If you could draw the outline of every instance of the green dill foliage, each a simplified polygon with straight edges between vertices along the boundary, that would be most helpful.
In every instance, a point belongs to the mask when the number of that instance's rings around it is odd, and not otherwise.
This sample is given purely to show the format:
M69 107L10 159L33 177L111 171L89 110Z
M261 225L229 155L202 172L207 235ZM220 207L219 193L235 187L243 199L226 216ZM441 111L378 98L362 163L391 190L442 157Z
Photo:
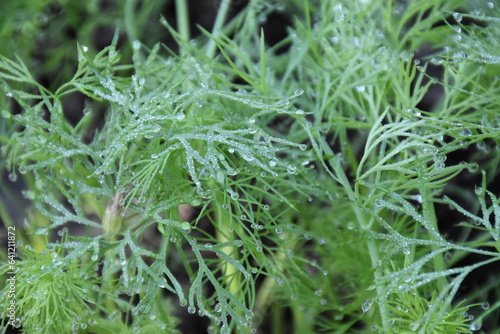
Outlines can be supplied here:
M3 90L0 135L4 160L0 166L8 171L10 180L22 179L27 186L22 195L33 203L18 246L15 327L26 333L175 333L188 316L201 317L209 333L254 333L268 327L274 333L469 333L496 326L500 308L498 276L481 286L470 286L469 276L500 261L500 197L494 186L498 172L500 136L498 68L498 9L488 2L489 14L465 1L338 1L266 3L254 0L227 22L230 1L223 0L213 26L191 40L187 8L177 0L177 28L163 18L157 24L177 42L179 53L139 35L148 14L158 8L147 5L135 14L135 1L126 1L122 12L130 49L118 49L119 31L110 45L97 53L83 43L76 45L78 65L72 78L52 90L42 85L21 57L0 57L0 84ZM271 47L261 24L275 12L292 14L294 18L284 39ZM76 122L68 121L63 102L74 94L84 94L87 104ZM430 43L440 50L423 59L414 55ZM423 110L423 103L437 86L441 91L429 110ZM0 293L0 312L7 315L8 288ZM4 211L0 216L7 226L15 225ZM432 66L442 71L438 78L428 73ZM479 24L465 25L465 18ZM3 333L9 328L5 317Z

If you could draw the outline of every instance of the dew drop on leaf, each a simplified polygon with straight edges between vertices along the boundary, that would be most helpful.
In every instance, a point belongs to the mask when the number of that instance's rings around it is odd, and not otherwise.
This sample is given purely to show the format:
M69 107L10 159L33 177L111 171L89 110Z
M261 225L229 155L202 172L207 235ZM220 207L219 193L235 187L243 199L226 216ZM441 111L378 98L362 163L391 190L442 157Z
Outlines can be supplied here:
M297 169L296 167L292 165L288 165L287 167L287 171L288 173L293 175L297 174Z
M22 165L20 167L19 165L18 171L19 169L19 173L24 174L26 174L27 170L27 167Z
M476 320L478 321L473 322L470 326L470 330L472 331L476 331L480 330L482 326L482 322L481 319Z
M460 135L463 136L471 136L472 134L471 130L467 129L463 129L460 131Z
M459 23L461 22L463 18L462 15L463 14L458 13L454 13L453 16L455 20Z
M373 303L374 302L370 299L368 299L363 302L361 307L363 312L367 312L371 307Z
M214 308L216 312L220 312L222 311L222 307L220 303L217 303Z

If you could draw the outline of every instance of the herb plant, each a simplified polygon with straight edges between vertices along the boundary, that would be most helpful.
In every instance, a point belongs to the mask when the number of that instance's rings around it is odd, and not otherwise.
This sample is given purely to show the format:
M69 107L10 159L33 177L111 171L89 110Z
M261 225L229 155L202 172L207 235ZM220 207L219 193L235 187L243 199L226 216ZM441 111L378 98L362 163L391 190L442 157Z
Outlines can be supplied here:
M33 205L21 227L4 203L0 215L7 229L17 230L15 319L8 318L11 296L8 283L0 294L3 334L14 326L24 333L177 333L194 316L208 333L469 333L483 330L489 333L499 329L500 200L498 196L500 69L498 9L491 2L481 5L460 0L414 1L295 1L271 3L251 1L228 21L232 1L222 0L212 29L197 28L200 34L192 36L186 2L176 1L176 25L163 17L159 22L175 41L177 50L141 38L139 31L154 8L146 6L135 12L136 1L127 1L111 44L98 52L81 43L76 45L78 63L72 78L54 88L42 85L21 57L0 56L2 118L0 138L4 160L0 166L11 182L22 180L24 197ZM292 22L283 40L271 45L264 25L274 13L288 13ZM69 119L63 103L74 94L85 95L85 106L75 122ZM6 276L12 267L6 262L0 270ZM431 48L428 56L416 57L421 50ZM125 33L129 46L118 47Z

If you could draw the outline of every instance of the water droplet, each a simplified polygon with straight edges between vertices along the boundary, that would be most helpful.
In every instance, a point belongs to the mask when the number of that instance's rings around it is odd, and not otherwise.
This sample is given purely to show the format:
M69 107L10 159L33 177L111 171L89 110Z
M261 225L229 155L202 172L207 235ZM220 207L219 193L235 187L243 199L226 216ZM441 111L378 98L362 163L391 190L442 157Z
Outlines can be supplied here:
M284 282L282 278L278 278L277 281L278 285L283 286L284 284Z
M84 45L82 45L82 48L83 52L87 52L88 51L88 47Z
M494 7L494 3L492 2L488 2L487 5L490 9L493 9Z
M26 174L27 170L27 167L23 165L20 165L18 169L19 173L24 174Z
M300 150L305 151L307 149L307 145L305 144L301 144L299 147ZM309 161L306 162L309 163Z
M327 304L327 300L325 299L321 299L320 302L321 305L326 305Z
M217 303L214 308L214 309L216 312L220 312L222 311L222 307L220 303Z
M233 148L229 148L228 151L229 153L233 154L235 151L235 149Z
M295 300L293 301L297 300L297 296L295 295L291 295L291 300Z
M363 312L367 312L371 307L373 303L372 299L369 299L365 300L362 304L362 310Z
M134 40L132 44L134 50L138 50L139 49L141 45L140 41L136 40Z
M296 167L292 165L288 165L287 167L287 171L289 174L296 175L297 173L297 167Z
M97 261L98 257L98 255L97 254L93 254L91 257L92 262L93 261Z
M479 319L478 320L471 324L470 326L470 330L473 331L477 331L481 329L482 325L482 321L483 320Z
M456 22L460 23L462 20L463 19L462 14L458 13L454 13L453 16L456 21Z
M314 292L316 296L321 296L322 292L323 291L319 289Z
M194 307L190 306L188 308L188 313L193 314L197 311L196 310Z
M9 173L8 176L9 181L14 182L17 180L17 174L13 173Z
M358 86L355 88L357 92L364 92L366 87L363 85L359 85L361 86Z
M467 168L470 173L476 173L479 169L479 164L475 163L473 163L473 165Z
M472 131L468 129L463 129L460 131L460 135L463 136L468 136L472 135Z
M179 303L181 307L185 307L187 304L187 300L185 299L181 299L179 302Z
M410 247L407 246L409 245L404 245L403 244L402 249L403 254L408 255L410 254Z
M300 89L296 89L294 93L295 96L298 96L303 94L304 92L304 90L299 88Z
M277 227L276 229L275 227L275 230L276 234L281 234L282 232L282 228Z
M257 246L256 249L258 252L262 252L263 251L263 247L261 246Z
M475 192L477 195L481 195L483 192L483 188L481 186L477 186L476 184L475 188Z

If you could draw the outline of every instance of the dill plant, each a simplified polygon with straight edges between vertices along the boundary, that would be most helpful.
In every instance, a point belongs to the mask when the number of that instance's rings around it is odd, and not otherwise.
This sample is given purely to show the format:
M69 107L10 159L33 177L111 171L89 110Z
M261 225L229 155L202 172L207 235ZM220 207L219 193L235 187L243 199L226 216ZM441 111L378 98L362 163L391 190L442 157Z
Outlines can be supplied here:
M21 59L0 58L1 89L24 110L15 116L7 107L3 112L2 149L10 175L26 180L25 197L34 203L18 252L18 325L23 332L58 333L174 333L179 321L190 313L204 319L209 333L254 333L269 327L273 333L366 333L467 333L480 330L482 322L495 329L498 312L498 278L492 273L489 285L461 290L464 281L475 271L499 261L500 203L493 187L498 167L498 56L494 37L499 28L497 11L487 16L464 1L441 1L431 4L426 1L283 2L275 5L253 0L229 22L225 22L231 2L222 0L214 28L191 40L187 8L177 0L178 27L172 27L164 18L160 21L180 46L178 55L156 43L152 48L138 41L142 19L135 21L134 1L125 2L124 16L132 54L130 63L123 61L116 34L112 44L96 54L82 43L77 46L78 67L72 79L51 91L38 82ZM270 12L287 10L296 16L285 39L270 47L259 24ZM65 117L62 100L77 91L89 100L78 122L72 126ZM431 111L419 108L430 88L438 86L444 92ZM428 42L441 49L427 59L417 59L414 54ZM103 126L95 129L94 122L102 105L107 109ZM426 74L429 66L439 66L444 73L439 79ZM0 302L4 315L9 301L4 288ZM460 221L450 221L438 211L444 207L453 219L460 214ZM488 26L462 24L464 16ZM471 151L465 158L453 161L466 147ZM452 229L461 230L450 237L443 232ZM471 186L459 184L462 179L472 179ZM472 264L464 261L477 254Z

